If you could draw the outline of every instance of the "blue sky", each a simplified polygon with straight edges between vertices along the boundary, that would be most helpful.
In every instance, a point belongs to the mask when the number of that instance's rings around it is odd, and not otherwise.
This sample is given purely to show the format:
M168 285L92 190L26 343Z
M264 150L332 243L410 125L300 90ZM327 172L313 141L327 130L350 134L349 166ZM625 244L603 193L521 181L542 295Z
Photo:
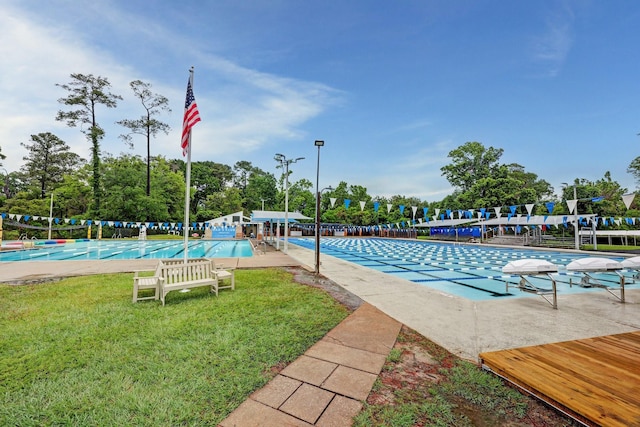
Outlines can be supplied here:
M428 202L440 200L452 191L439 169L450 162L446 154L469 140L504 149L503 163L518 163L550 182L559 193L562 183L584 178L595 181L610 170L612 178L631 191L637 187L626 169L640 151L640 55L640 2L632 0L592 1L406 1L352 0L306 1L100 0L80 3L68 0L0 0L0 125L0 142L7 171L18 170L27 151L18 143L29 141L31 133L52 132L61 137L82 157L89 159L89 144L78 129L70 129L54 119L65 92L54 84L69 82L71 73L93 74L109 78L113 92L124 96L117 109L98 108L98 122L107 132L101 148L114 156L124 152L145 156L145 142L138 138L133 152L117 137L124 129L113 123L124 118L136 118L142 113L127 84L136 78L153 84L153 90L168 97L173 113L161 116L174 130L153 142L152 153L181 159L180 134L188 68L195 66L194 91L202 119L193 132L193 161L210 160L231 165L243 159L278 176L274 154L306 158L292 166L291 180L306 178L316 185L317 139L326 140L320 158L320 187L346 182L366 187L372 196L412 195Z

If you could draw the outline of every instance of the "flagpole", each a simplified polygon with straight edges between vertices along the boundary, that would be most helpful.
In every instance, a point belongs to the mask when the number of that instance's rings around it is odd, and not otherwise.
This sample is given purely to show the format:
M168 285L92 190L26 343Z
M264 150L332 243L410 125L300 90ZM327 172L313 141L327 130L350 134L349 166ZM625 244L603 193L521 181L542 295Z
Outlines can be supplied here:
M188 248L189 226L190 196L190 190L191 158L191 135L189 135L189 143L187 156L186 173L185 205L184 222L183 228L184 230L184 259L186 263L188 256Z
M183 249L185 263L188 261L188 247L189 227L190 197L191 153L191 130L189 130L187 152L186 177L184 222L183 226L184 232L184 251ZM189 81L191 88L193 88L193 81L194 67L192 66L189 71L190 72Z

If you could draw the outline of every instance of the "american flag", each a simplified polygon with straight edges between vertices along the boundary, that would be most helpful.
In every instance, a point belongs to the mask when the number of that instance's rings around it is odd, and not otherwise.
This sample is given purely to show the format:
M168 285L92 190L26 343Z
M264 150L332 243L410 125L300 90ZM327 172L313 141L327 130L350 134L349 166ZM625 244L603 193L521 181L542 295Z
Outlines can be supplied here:
M183 156L186 156L190 148L189 146L191 129L197 122L201 121L192 88L191 77L188 82L186 96L182 136L181 146L183 151Z

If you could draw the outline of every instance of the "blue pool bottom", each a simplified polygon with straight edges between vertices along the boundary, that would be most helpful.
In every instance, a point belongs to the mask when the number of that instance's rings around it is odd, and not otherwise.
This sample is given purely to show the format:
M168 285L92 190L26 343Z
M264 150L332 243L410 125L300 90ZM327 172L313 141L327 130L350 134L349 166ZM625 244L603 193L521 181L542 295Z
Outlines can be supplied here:
M0 252L0 262L21 261L89 260L122 260L184 258L184 242L180 240L89 240L84 239L77 241L37 241L33 242L33 248L21 250L8 250ZM188 258L195 258L205 257L210 258L222 258L251 257L253 253L250 243L246 240L200 240L188 242Z
M564 267L573 260L589 256L585 254L515 248L505 248L468 244L454 244L404 240L384 239L367 239L321 238L320 247L322 255L328 255L419 284L445 293L473 300L489 300L499 298L529 297L533 295L512 289L507 291L506 284L519 282L519 276L503 274L502 269L508 262L520 259L532 258L546 260L559 266L560 272L555 275L559 295L582 292L601 291L600 289L592 289L569 285L571 280L578 282L580 274L563 271ZM310 249L315 249L315 240L311 238L291 238L289 243ZM605 282L618 280L617 276L604 273L597 276ZM542 286L551 287L550 279L536 277Z

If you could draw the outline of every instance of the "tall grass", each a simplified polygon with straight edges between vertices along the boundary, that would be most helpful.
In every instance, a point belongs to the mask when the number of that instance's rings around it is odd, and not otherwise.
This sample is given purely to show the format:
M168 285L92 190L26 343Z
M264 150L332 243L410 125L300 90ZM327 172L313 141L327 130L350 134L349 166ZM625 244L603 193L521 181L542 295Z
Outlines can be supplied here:
M236 291L221 291L217 298L204 287L187 293L171 292L164 307L157 301L131 303L132 274L103 275L73 278L46 284L0 287L0 425L216 425L256 389L264 385L274 374L274 367L292 361L347 316L347 311L322 291L294 283L290 274L278 269L236 271Z

